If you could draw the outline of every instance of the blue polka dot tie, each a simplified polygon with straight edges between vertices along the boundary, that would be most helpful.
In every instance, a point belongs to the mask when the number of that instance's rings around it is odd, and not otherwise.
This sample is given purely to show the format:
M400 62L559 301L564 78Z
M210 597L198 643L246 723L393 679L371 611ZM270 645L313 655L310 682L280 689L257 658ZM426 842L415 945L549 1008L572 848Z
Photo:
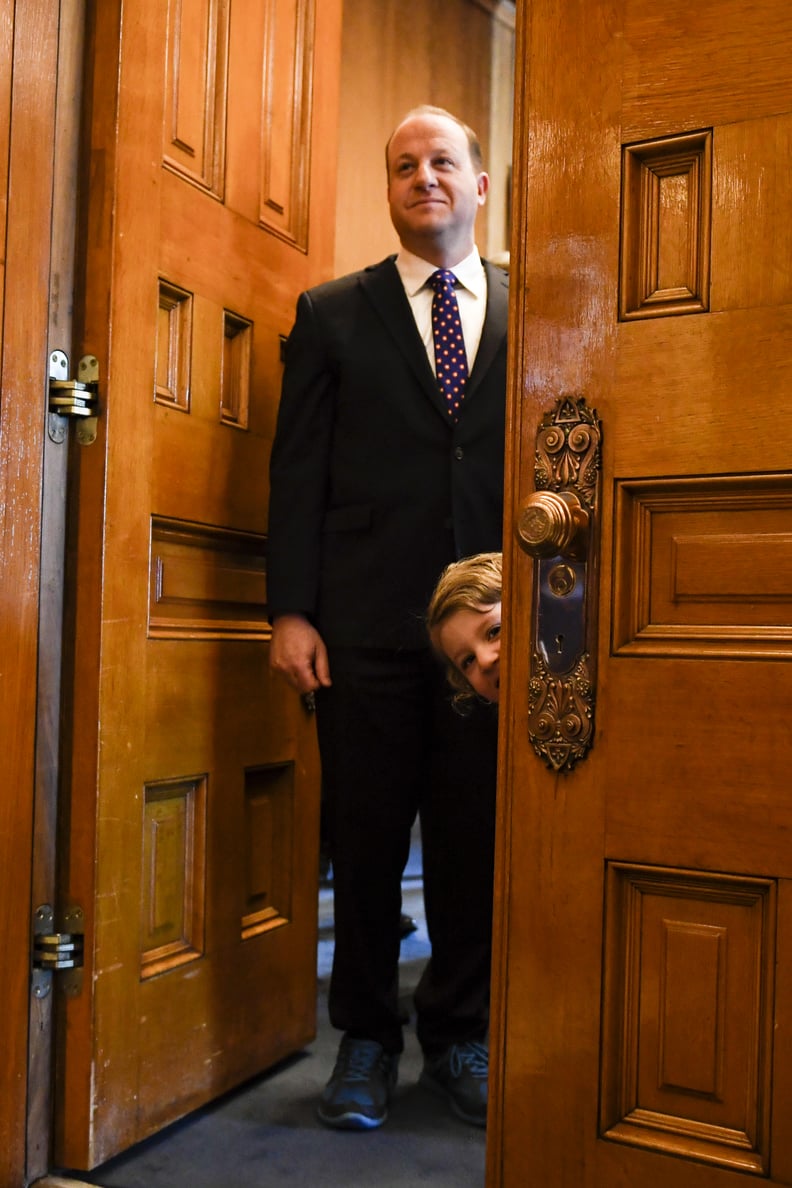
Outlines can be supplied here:
M467 360L458 305L454 290L456 278L451 270L439 269L430 276L429 283L434 291L432 306L432 324L437 378L440 389L446 399L449 419L457 421L468 375Z

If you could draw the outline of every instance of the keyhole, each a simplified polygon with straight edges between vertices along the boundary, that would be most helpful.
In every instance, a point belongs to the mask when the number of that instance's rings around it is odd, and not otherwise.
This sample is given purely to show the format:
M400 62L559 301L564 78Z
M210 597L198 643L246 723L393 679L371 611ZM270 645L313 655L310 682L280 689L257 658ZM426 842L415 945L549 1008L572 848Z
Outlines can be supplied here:
M564 640L563 634L557 634L555 637L555 641L557 654L561 654L563 650Z

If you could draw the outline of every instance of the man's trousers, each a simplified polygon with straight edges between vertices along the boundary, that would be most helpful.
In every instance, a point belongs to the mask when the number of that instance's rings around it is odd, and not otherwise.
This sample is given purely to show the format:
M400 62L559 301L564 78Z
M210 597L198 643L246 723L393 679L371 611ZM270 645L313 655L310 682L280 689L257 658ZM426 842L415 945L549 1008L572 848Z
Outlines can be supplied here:
M415 994L417 1038L426 1054L437 1055L454 1042L484 1039L488 1028L497 744L497 709L477 702L467 718L454 711L443 669L430 650L394 652L382 649L330 649L331 687L317 694L317 716L328 837L333 870L335 943L329 1003L332 1026L353 1036L377 1040L391 1054L403 1050L402 1025L398 1001L398 968L400 941L401 879L409 854L411 829L417 813L420 817L425 911L432 952Z

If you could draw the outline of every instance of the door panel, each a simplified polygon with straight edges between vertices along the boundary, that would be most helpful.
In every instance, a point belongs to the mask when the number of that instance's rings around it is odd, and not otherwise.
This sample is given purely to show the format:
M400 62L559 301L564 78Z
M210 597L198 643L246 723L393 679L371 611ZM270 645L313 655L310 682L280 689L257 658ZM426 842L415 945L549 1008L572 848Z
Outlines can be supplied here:
M297 293L331 271L335 153L336 79L341 5L304 0L186 5L127 0L95 7L89 32L90 191L86 199L81 342L100 360L103 410L96 444L80 452L74 495L71 780L62 881L64 898L85 905L87 929L85 989L63 1006L57 1162L68 1167L89 1168L292 1052L313 1036L319 788L313 721L299 699L268 675L266 601L267 465L279 394L281 341L290 329Z
M533 560L513 545L507 556L508 686L503 712L501 868L489 1184L517 1185L530 1176L555 1188L677 1185L722 1188L740 1170L782 1185L792 1182L792 1148L784 1119L792 1062L787 1012L792 977L787 723L792 699L792 432L786 412L792 392L792 276L788 211L792 15L781 1L655 5L639 0L558 7L539 0L522 16L518 97L517 243L511 267L516 296L510 465L512 517L534 488L536 427L561 397L585 400L602 424L597 672L593 748L571 771L558 773L536 756L529 740L528 689L534 641Z

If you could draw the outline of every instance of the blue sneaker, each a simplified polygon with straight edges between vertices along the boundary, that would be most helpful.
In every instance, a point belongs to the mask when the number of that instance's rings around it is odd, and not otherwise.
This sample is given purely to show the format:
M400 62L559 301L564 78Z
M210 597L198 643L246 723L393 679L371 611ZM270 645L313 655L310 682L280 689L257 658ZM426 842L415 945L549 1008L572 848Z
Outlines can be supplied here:
M480 1042L468 1041L463 1043L454 1044L436 1058L426 1058L419 1083L435 1094L447 1098L455 1114L468 1123L486 1128L488 1099L488 1045Z
M317 1111L319 1119L329 1126L342 1129L367 1130L381 1126L386 1120L389 1101L397 1079L398 1055L388 1055L377 1041L358 1039L345 1035L341 1040L337 1060L331 1077L321 1095Z

